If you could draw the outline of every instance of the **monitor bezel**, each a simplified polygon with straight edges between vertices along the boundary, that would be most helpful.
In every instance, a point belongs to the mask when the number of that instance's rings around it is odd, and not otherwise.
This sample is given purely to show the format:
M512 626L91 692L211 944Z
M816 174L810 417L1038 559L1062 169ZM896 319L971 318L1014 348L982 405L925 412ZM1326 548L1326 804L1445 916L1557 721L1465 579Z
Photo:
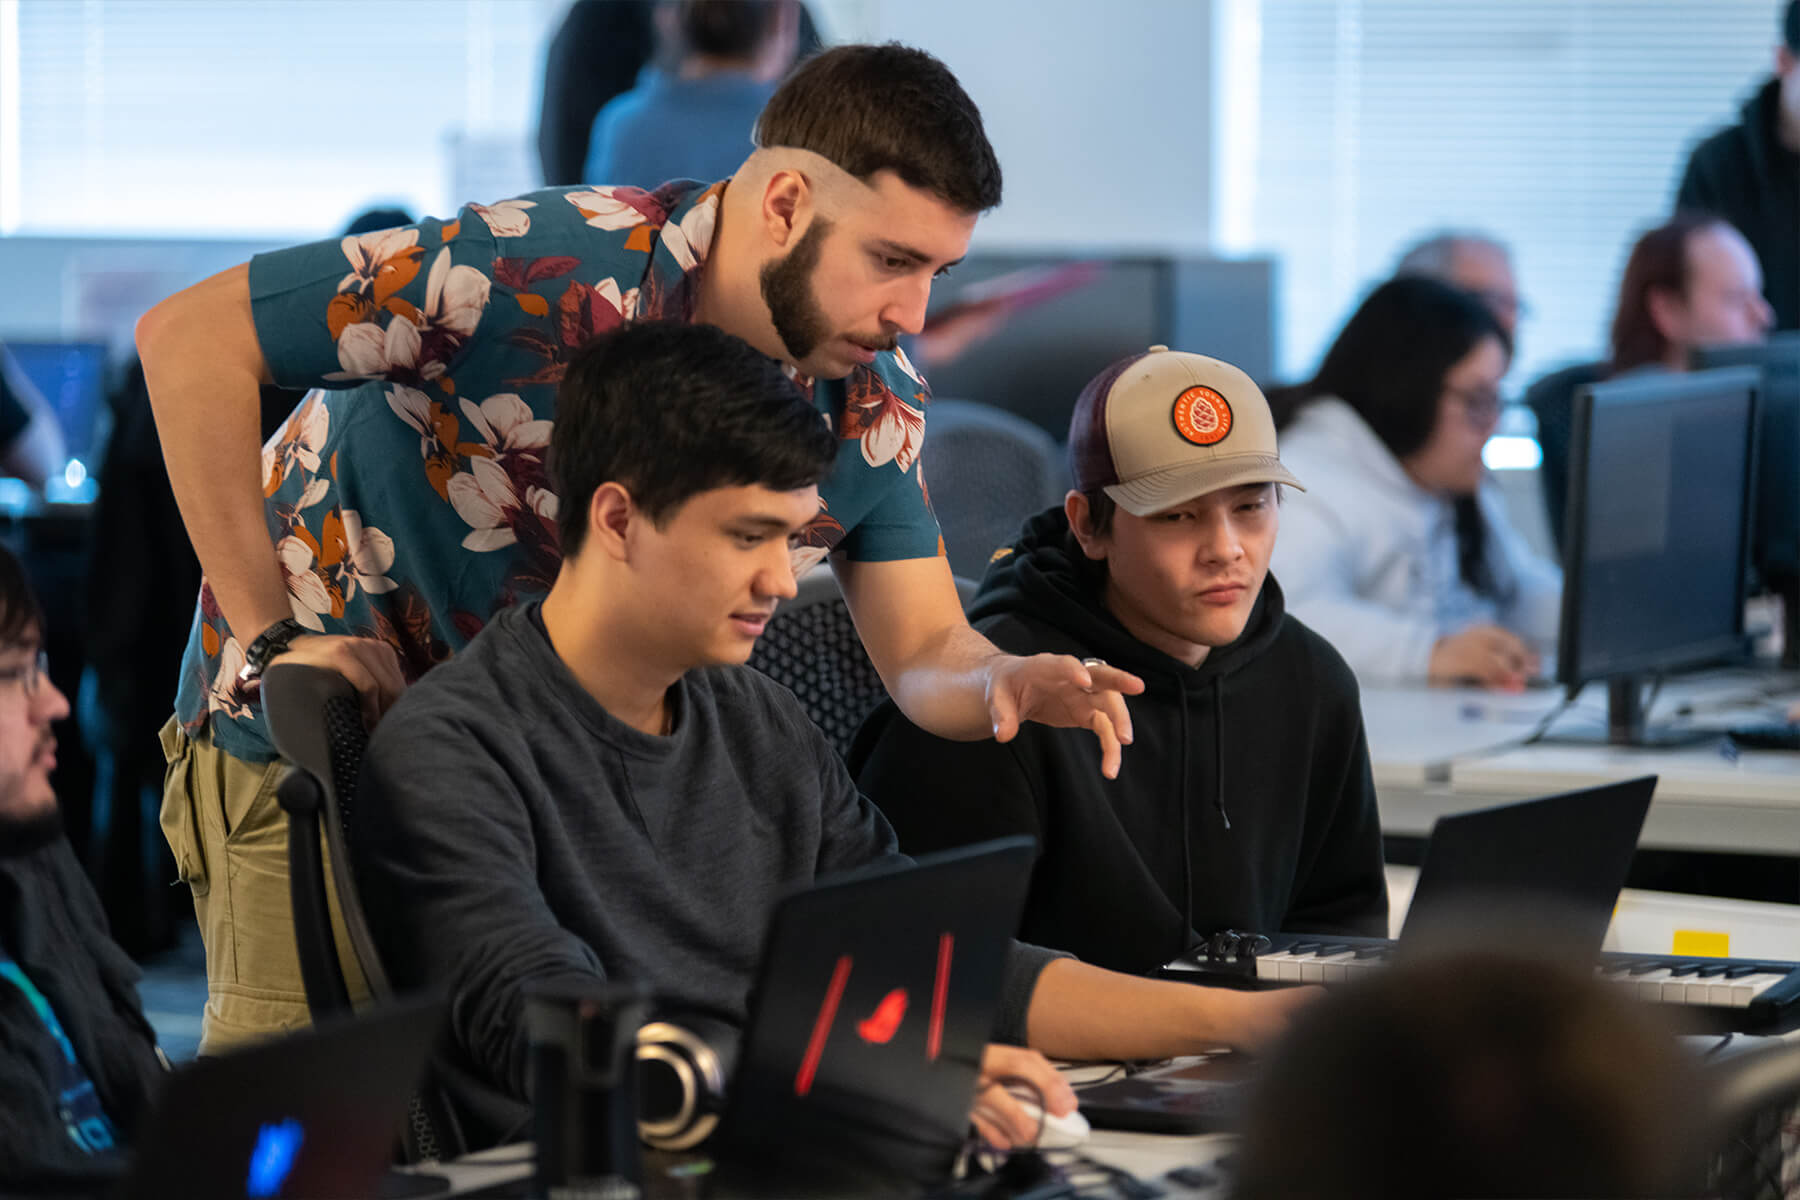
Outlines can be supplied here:
M1574 395L1565 514L1562 606L1559 625L1557 679L1572 695L1588 682L1687 669L1745 655L1746 651L1744 607L1748 596L1747 571L1750 546L1749 522L1756 496L1757 436L1763 374L1758 368L1745 366L1669 374L1639 374L1602 381L1579 388ZM1579 620L1585 590L1586 523L1588 504L1588 460L1596 407L1648 403L1666 404L1693 395L1711 395L1742 387L1748 407L1744 473L1740 490L1732 632L1672 647L1663 647L1609 663L1604 671L1584 667Z

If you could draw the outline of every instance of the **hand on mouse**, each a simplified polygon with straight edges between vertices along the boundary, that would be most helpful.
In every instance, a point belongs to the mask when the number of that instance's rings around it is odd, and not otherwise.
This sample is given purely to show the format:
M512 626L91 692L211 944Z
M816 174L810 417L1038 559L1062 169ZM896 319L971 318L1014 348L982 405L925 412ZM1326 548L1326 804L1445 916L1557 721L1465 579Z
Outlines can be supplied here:
M1040 1122L1037 1112L1029 1112L1005 1086L1007 1080L1022 1080L1042 1095L1049 1112L1061 1116L1076 1112L1076 1099L1072 1088L1041 1053L1023 1047L991 1044L985 1048L970 1118L984 1141L1000 1149L1033 1145L1038 1138Z

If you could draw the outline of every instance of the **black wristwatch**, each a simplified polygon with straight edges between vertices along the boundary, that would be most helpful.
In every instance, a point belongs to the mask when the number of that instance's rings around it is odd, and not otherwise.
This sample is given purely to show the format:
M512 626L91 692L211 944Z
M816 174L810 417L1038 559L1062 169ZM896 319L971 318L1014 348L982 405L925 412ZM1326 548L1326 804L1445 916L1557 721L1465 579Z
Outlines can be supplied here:
M239 674L239 681L246 683L259 679L269 664L288 649L294 639L311 631L292 617L278 620L262 631L250 644L245 652L245 663Z

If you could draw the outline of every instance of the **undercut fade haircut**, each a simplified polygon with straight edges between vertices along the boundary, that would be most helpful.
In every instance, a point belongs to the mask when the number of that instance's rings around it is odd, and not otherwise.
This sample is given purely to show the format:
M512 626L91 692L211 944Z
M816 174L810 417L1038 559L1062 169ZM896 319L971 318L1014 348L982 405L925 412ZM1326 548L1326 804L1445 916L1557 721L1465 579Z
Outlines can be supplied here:
M564 555L573 558L584 544L591 498L602 484L613 481L628 491L638 509L659 527L694 494L722 487L758 485L780 492L813 486L826 476L837 454L837 437L777 363L736 337L708 325L642 323L592 339L568 365L558 395L549 466L558 494L558 527Z
M907 185L929 191L966 213L982 213L999 205L1002 193L1002 173L978 110L949 69L932 54L896 43L846 46L825 51L799 66L773 95L756 122L755 141L760 148L798 148L817 153L865 183L881 170L891 170Z
M21 561L7 548L0 546L0 646L20 646L40 641L43 624L41 609Z

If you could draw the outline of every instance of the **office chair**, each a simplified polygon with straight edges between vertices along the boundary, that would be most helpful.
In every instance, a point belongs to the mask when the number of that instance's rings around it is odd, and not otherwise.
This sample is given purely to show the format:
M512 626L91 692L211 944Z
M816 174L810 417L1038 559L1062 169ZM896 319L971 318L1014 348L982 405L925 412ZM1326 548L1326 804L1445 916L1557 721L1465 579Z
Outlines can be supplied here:
M1708 1065L1708 1121L1714 1153L1708 1165L1704 1195L1725 1200L1775 1200L1789 1193L1783 1179L1800 1184L1800 1179L1800 1120L1800 1041L1772 1041Z
M348 849L355 827L358 776L369 736L353 686L339 673L325 668L276 661L262 675L262 701L270 736L279 754L294 767L278 787L277 798L288 818L288 871L298 953L309 1012L316 1023L353 1012L331 919L331 899L335 899L348 941L348 950L377 1003L393 997L357 894ZM458 1155L464 1146L449 1108L429 1073L411 1099L401 1152L408 1163L437 1161Z
M1045 508L1060 503L1067 489L1066 467L1057 443L1037 425L1017 415L979 403L946 399L930 404L923 464L932 504L943 535L946 553L955 575L980 580L995 549L1012 544L1025 520Z
M1524 401L1537 419L1537 435L1542 456L1539 471L1546 519L1557 556L1561 555L1565 533L1568 463L1572 429L1573 397L1577 390L1606 378L1608 369L1606 363L1585 363L1564 368L1534 382L1526 391Z
M832 572L822 565L800 579L796 598L782 601L756 645L747 663L793 691L803 708L841 756L846 755L860 724L887 696L886 690L862 643ZM971 580L956 578L958 598L965 610L977 587Z
M821 566L800 579L797 597L781 602L750 655L749 664L791 690L840 755L844 754L863 718L887 696L885 688L863 645L832 572Z

